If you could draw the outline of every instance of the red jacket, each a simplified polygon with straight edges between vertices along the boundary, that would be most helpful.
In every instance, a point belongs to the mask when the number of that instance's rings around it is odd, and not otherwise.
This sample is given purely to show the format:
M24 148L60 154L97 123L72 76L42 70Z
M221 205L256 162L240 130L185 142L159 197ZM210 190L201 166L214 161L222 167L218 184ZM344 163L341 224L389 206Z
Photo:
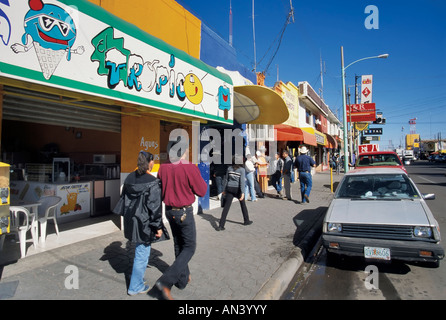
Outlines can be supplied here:
M179 207L187 206L193 204L195 200L195 195L202 197L206 194L208 186L201 176L201 174L197 166L186 161L182 160L180 162L174 163L166 163L161 165L158 172L158 177L161 181L162 191L162 199L166 206Z

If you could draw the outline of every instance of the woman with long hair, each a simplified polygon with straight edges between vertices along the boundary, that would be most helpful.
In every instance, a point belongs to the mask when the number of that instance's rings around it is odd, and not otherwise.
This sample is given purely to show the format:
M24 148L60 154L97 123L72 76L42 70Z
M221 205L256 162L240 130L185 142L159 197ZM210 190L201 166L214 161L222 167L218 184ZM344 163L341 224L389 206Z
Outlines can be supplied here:
M114 212L118 212L124 216L124 234L127 239L135 244L135 253L128 291L129 296L148 292L149 287L144 280L144 276L148 262L152 243L159 240L165 230L162 220L161 201L161 190L159 180L150 174L154 164L154 157L150 152L141 151L138 156L137 163L137 169L133 172L129 174L125 180L121 197Z

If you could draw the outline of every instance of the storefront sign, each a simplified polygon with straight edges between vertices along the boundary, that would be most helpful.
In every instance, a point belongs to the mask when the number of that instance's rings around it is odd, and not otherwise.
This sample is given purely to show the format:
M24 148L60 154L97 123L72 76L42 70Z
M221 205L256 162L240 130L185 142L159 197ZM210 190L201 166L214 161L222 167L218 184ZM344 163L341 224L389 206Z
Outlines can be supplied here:
M317 132L315 132L315 135L317 144L324 145L325 145L325 135L320 134Z
M15 1L0 1L0 76L13 78L84 93L95 95L209 120L232 124L233 118L233 87L230 77L177 49L150 35L85 0L19 0Z
M372 101L372 92L373 76L371 75L363 75L361 78L361 103L365 104L366 103L371 103Z
M286 83L280 82L275 85L276 92L278 92L284 100L289 112L289 116L287 120L282 124L294 127L298 127L299 124L298 119L298 111L299 107L298 96L299 92L296 86L290 82Z
M364 131L364 135L382 135L383 133L383 129L381 128L370 128Z
M368 103L366 104L359 104L347 105L347 121L350 122L358 122L375 121L376 119L376 113L375 104L373 103Z
M377 144L362 144L364 145L359 145L358 149L359 153L359 154L363 153L379 151L379 145Z

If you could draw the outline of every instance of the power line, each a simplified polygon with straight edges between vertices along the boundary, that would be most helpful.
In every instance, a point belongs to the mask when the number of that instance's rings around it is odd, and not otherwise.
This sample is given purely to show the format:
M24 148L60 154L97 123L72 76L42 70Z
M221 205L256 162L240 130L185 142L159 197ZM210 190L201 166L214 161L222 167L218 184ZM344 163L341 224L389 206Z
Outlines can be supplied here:
M294 23L294 9L292 5L292 0L290 0L290 10L287 16L286 20L279 33L271 44L266 52L259 62L258 64L260 64L269 52L275 43L278 42L277 46L272 56L271 57L262 73L266 74L266 73L274 59L277 54L282 42L285 31L289 23ZM254 70L256 69L254 66Z

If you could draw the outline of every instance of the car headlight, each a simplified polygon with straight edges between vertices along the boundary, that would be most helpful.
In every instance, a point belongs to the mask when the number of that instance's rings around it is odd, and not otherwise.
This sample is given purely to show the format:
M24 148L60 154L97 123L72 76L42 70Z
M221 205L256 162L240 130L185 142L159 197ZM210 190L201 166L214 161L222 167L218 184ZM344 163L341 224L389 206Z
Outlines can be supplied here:
M342 224L338 223L327 223L327 232L342 232Z
M431 227L421 226L417 226L415 227L414 228L413 233L415 237L430 238L432 237L432 231Z

